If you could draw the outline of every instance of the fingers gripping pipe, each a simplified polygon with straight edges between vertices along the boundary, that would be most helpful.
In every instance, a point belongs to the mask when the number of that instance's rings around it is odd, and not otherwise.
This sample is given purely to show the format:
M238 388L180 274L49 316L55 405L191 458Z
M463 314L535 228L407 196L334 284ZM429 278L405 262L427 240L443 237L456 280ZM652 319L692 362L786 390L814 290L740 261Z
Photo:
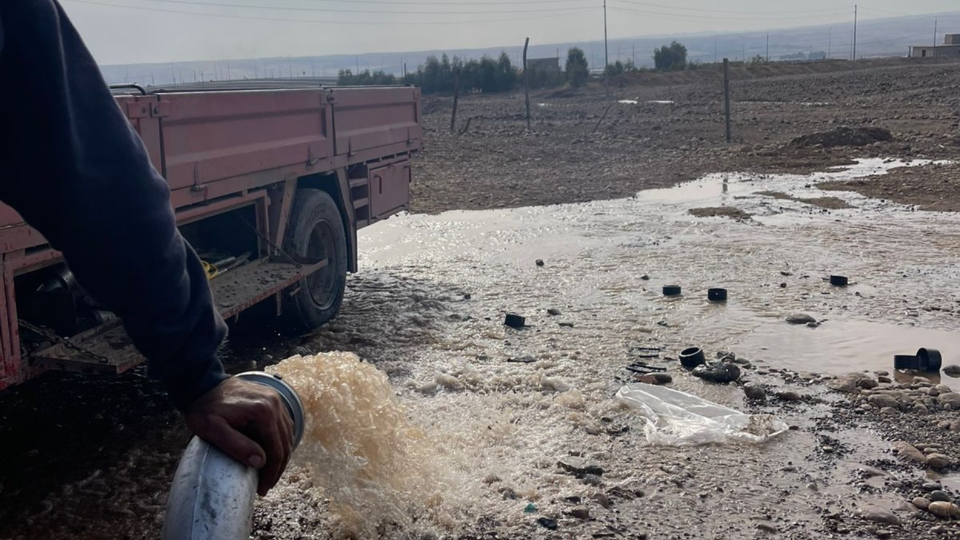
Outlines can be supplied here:
M162 540L247 540L250 535L258 477L256 470L234 460L218 449L195 436L189 444L177 468L168 500L165 520L161 536ZM278 378L263 372L248 372L236 376L250 382L267 386L277 391L283 400L294 422L295 435L294 448L298 445L304 433L304 416L302 404L294 389Z

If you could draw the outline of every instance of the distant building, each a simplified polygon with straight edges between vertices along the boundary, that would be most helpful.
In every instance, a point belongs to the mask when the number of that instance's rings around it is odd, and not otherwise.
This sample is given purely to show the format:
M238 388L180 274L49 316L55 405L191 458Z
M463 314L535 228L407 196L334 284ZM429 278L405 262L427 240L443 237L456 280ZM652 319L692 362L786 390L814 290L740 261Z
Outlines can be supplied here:
M551 74L559 74L561 71L559 58L553 57L555 58L547 58L527 59L527 67L533 74L542 74L546 75Z
M960 34L947 34L944 39L944 44L935 46L927 45L912 46L910 49L910 57L918 58L925 57L933 57L950 56L955 57L960 56Z

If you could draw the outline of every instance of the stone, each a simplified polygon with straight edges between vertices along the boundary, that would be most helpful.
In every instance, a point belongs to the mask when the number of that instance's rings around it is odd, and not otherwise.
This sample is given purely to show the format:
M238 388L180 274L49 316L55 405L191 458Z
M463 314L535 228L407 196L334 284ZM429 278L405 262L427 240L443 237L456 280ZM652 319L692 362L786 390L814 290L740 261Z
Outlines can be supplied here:
M597 475L593 474L586 474L581 477L582 482L588 485L593 486L600 486L603 482L601 477Z
M585 475L589 474L599 476L603 474L604 470L597 463L588 461L586 458L571 456L566 456L558 460L557 465L562 469L572 474L578 475Z
M522 329L525 325L525 317L512 313L508 313L505 315L504 324L506 326L517 329Z
M590 499L598 503L602 508L608 509L612 506L612 502L606 494L602 492L594 492L589 495Z
M939 490L943 488L939 482L929 482L922 484L921 489L929 492Z
M946 519L960 519L960 508L955 504L948 502L932 502L928 508L929 512L939 517Z
M960 393L952 392L940 394L937 399L939 404L945 407L948 405L954 409L960 409Z
M931 387L926 390L926 394L929 396L934 397L938 397L941 393L939 389L935 387Z
M878 530L873 533L879 540L887 540L893 536L893 532L889 530Z
M548 315L553 316L560 316L561 312L557 309L553 308L551 308L547 310Z
M775 394L780 400L784 401L793 402L800 401L802 398L798 392L792 391L779 391Z
M917 385L930 385L932 384L930 380L928 378L920 376L915 376L912 380L912 384Z
M889 376L889 372L885 370L877 370L873 372L875 373L874 374L878 376Z
M577 519L586 520L590 519L590 513L588 508L584 507L576 507L564 512L569 516Z
M273 362L274 361L274 357L272 355L268 354L264 354L261 358L261 362L265 364L269 364Z
M931 502L952 502L952 498L945 492L941 490L936 490L931 492L928 497Z
M876 394L868 397L867 400L870 404L877 408L881 408L888 407L896 409L899 408L899 402L894 398L888 395L882 394Z
M697 366L692 373L695 376L705 380L720 383L727 383L735 381L739 379L741 375L741 369L736 365L729 362L720 362L715 364Z
M924 464L926 462L926 458L923 453L913 446L906 442L902 441L898 441L893 444L893 448L899 457L908 461Z
M817 322L815 318L807 314L792 314L786 318L786 322L793 324L800 325L804 325Z
M943 368L943 373L944 373L950 376L956 376L954 377L960 376L960 365L951 365Z
M748 384L743 387L746 398L752 401L765 402L766 400L766 392L760 387L755 385Z
M951 465L952 461L950 457L946 455L938 453L933 453L926 457L926 465L934 469L943 469L948 467Z
M665 373L650 373L637 377L638 382L654 385L664 385L673 382L672 376Z
M927 510L930 505L932 501L926 498L922 497L917 497L912 500L912 504L916 507L922 510Z
M536 266L541 267L542 267L546 264L545 263L542 259L537 259L535 262Z
M778 528L772 524L766 523L761 523L757 525L757 530L768 533L775 534L779 532Z
M550 518L542 517L537 520L538 524L549 530L557 530L558 526L557 521Z
M865 520L877 523L892 525L900 525L900 519L892 513L883 511L870 511L862 514L861 517Z
M882 383L887 384L892 383L892 379L890 377L886 376L878 376L877 381L879 382L877 383Z
M650 279L649 275L644 274L639 278L644 281L649 281Z
M858 387L864 389L871 389L875 388L880 385L876 380L865 378L858 381L857 384Z

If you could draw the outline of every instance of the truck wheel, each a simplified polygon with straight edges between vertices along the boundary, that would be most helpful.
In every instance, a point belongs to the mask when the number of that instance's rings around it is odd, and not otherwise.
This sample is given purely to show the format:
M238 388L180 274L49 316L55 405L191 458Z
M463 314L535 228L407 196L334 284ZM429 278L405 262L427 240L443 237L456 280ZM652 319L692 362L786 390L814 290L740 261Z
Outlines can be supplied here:
M285 322L302 330L311 330L319 327L336 317L340 309L344 295L347 267L347 250L345 232L340 212L332 197L325 192L313 189L302 189L297 192L285 240L285 250L292 255L309 258L328 258L329 262L327 266L310 275L291 296L285 296L284 315Z

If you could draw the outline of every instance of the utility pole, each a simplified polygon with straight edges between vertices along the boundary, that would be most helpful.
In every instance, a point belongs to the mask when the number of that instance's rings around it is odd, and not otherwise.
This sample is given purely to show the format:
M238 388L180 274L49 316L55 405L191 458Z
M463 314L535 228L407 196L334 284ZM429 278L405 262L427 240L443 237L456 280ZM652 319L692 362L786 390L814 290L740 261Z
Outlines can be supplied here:
M724 87L724 98L725 120L725 140L728 144L732 142L731 131L730 98L729 91L729 62L727 58L724 58L723 63Z
M288 68L290 73L290 77L291 79L294 78L293 72L292 69L292 61L291 57L288 57Z
M227 80L232 80L232 76L231 71L230 64L229 60L226 61L227 69Z
M635 68L636 66L636 49L635 42L632 46L632 63Z
M858 7L856 4L855 7L854 32L853 37L853 56L852 60L856 62L856 51L857 33Z
M359 62L359 57L357 56L355 57L356 65L356 73L354 74L358 74L360 73Z
M718 63L718 48L717 41L718 39L716 35L715 36L715 44L714 42L715 48L714 46L715 51L713 52L715 52L714 57L715 55L715 64Z
M607 21L607 11L606 0L604 0L603 8L604 16L604 31L605 53L605 68L609 65L608 46Z
M828 58L829 60L832 55L832 28L831 26L828 30L828 45L827 60Z
M933 47L932 52L934 57L937 56L937 45L938 23L938 18L935 18L934 36L933 41Z
M767 33L766 36L766 62L770 63L769 62L770 58L769 51L769 33Z

